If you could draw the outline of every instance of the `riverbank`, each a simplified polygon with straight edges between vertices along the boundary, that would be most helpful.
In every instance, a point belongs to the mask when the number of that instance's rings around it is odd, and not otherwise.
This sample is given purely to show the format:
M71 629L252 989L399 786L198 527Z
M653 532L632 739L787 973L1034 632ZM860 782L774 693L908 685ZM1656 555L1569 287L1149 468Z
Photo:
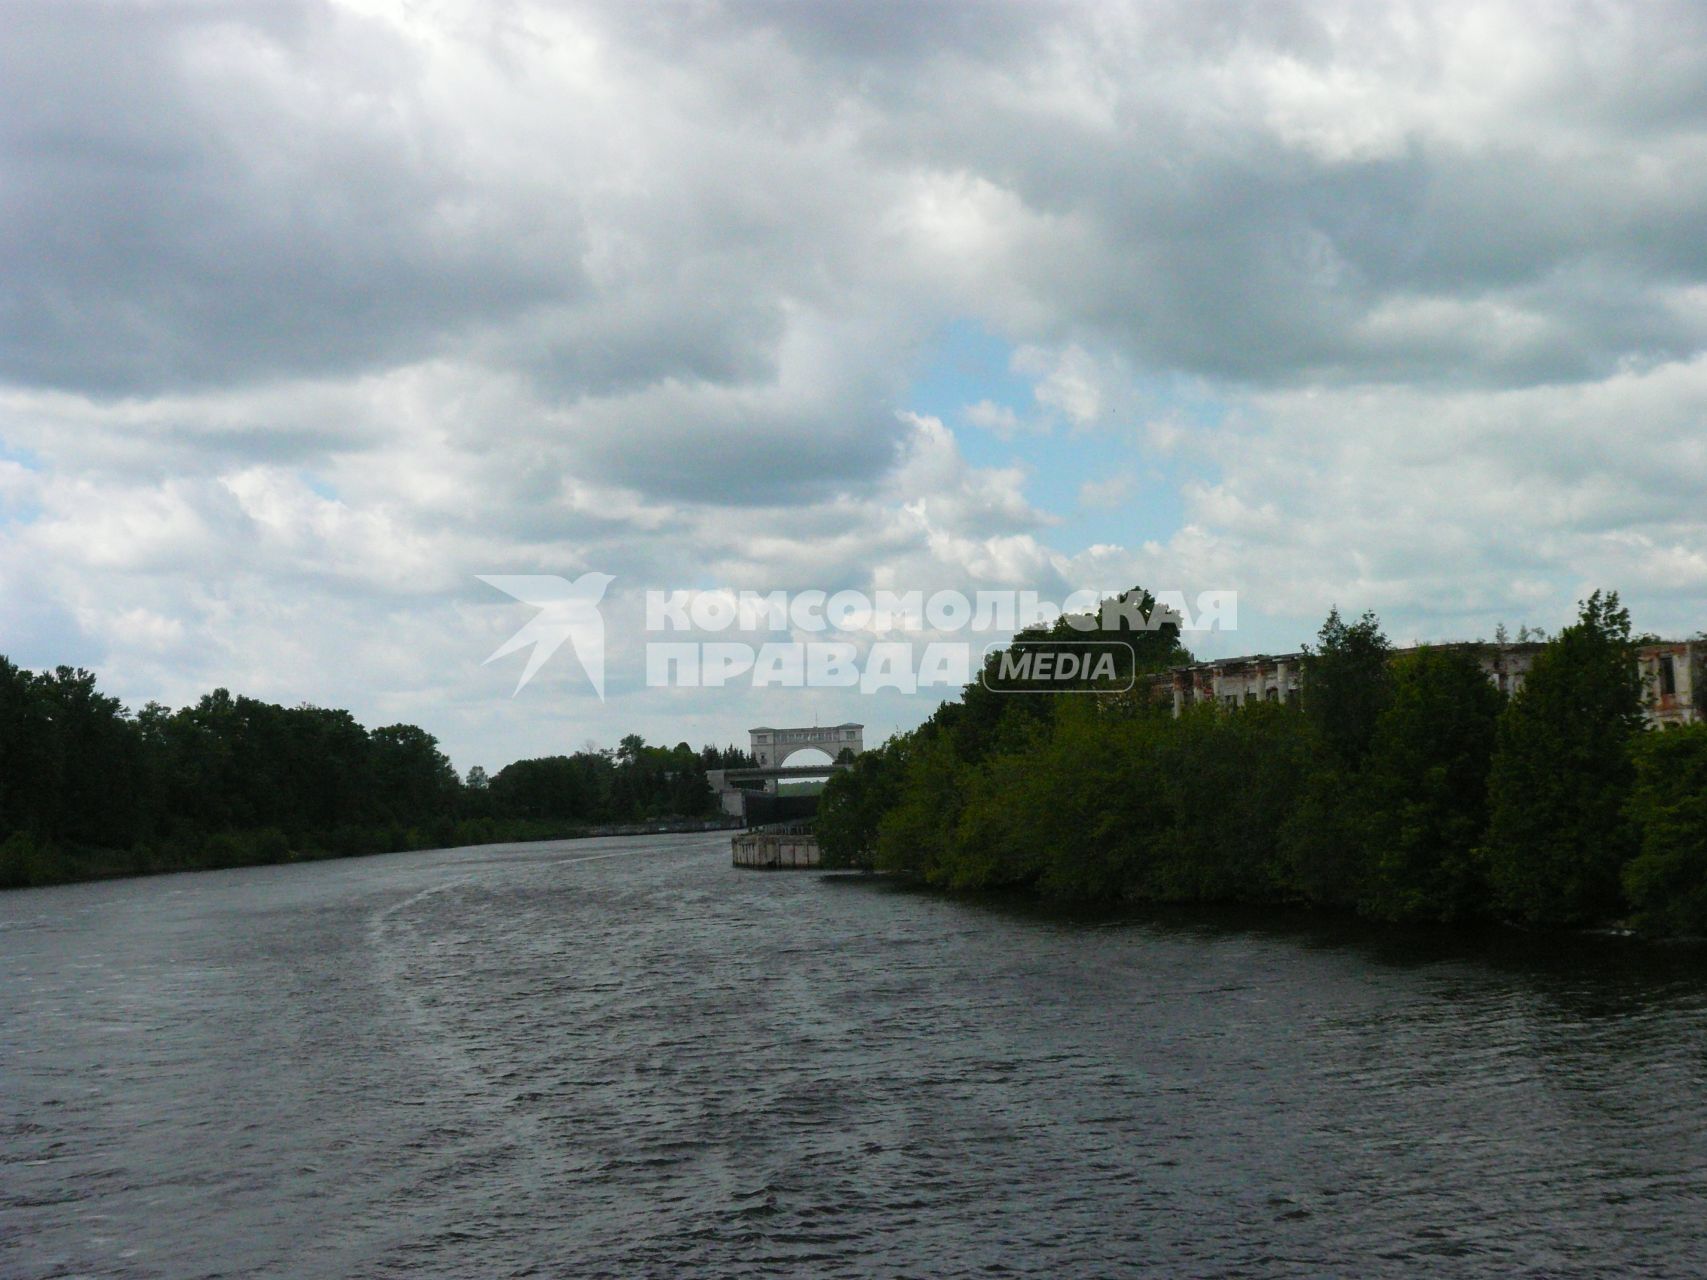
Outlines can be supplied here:
M959 887L941 885L906 871L821 863L813 868L835 878L885 886L893 892L936 899L959 907L1023 919L1094 928L1147 927L1188 932L1199 929L1248 932L1265 936L1357 938L1399 950L1439 948L1467 958L1487 958L1509 951L1578 954L1583 946L1630 947L1692 954L1707 949L1707 934L1655 933L1626 918L1571 926L1538 927L1486 913L1451 921L1425 920L1386 921L1369 917L1351 908L1296 899L1249 899L1061 898L1039 893L1034 886L1008 884Z
M190 841L144 846L126 850L48 846L19 833L0 843L0 890L161 874L314 861L493 844L653 834L705 832L741 829L740 819L719 815L705 818L669 817L639 822L592 824L529 820L469 819L410 827L354 828L310 835L294 841L277 829L217 833Z
M1647 730L1632 662L1629 617L1611 595L1585 600L1577 623L1540 648L1516 693L1494 686L1472 654L1456 649L1421 649L1394 656L1372 613L1349 624L1331 613L1305 662L1302 703L1227 697L1175 708L1125 696L1006 698L975 684L919 727L866 752L827 783L816 822L826 865L902 872L944 889L1011 888L1063 903L1297 903L1393 923L1514 922L1541 932L1623 926L1651 937L1707 934L1707 723Z

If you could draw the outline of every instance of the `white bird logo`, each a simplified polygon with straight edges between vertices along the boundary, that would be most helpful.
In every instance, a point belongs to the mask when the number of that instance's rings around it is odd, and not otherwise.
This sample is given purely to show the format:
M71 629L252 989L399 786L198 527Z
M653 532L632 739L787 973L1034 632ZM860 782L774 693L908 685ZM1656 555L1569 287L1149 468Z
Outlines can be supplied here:
M604 672L605 642L604 622L598 606L614 576L590 571L571 582L555 575L477 575L480 579L520 601L537 607L541 611L484 661L488 664L530 644L534 646L511 697L519 693L567 638L601 701L605 699Z

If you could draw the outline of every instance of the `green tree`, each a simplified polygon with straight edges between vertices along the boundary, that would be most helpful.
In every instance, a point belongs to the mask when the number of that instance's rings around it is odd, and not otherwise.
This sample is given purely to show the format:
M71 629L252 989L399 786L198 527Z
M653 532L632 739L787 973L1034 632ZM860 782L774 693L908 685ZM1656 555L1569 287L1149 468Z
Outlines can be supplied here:
M142 767L136 726L118 700L98 692L92 672L62 666L33 677L31 692L40 739L25 746L36 758L38 789L34 799L36 831L50 842L110 848L127 848L140 833Z
M992 756L965 778L966 796L949 855L944 860L942 882L958 888L1031 887L1047 897L1064 900L1114 900L1122 896L1133 875L1131 860L1150 832L1134 830L1129 816L1156 790L1122 740L1123 722L1106 721L1094 701L1081 696L1046 699L1052 719L1034 724L1030 738Z
M34 676L0 656L0 841L13 832L41 832L48 823L42 798L57 785L48 775L48 760L41 748L47 739L48 726L44 710L35 695Z
M578 754L572 757L560 756L518 760L500 770L491 780L490 791L495 813L500 817L536 820L601 821L605 815L603 776L610 772L611 763L600 755Z
M1391 696L1391 647L1374 613L1366 611L1354 622L1346 624L1335 607L1321 626L1316 646L1305 648L1302 689L1304 720L1308 730L1306 761L1300 771L1295 803L1288 809L1280 834L1281 881L1287 893L1312 903L1342 907L1353 906L1363 894L1370 855L1355 806L1347 802L1359 785L1358 776L1373 743L1376 725Z
M369 735L373 748L373 771L379 795L391 820L406 825L452 814L460 785L449 759L439 750L436 738L415 725L399 724L373 730Z
M593 821L707 812L715 803L704 779L707 760L745 761L736 749L648 748L636 735L624 740L623 758L593 749L568 757L519 762L489 781L477 766L462 784L431 734L406 723L368 731L348 712L305 705L289 708L216 690L177 712L152 702L133 718L117 700L99 692L93 674L64 666L46 674L26 671L0 656L0 885L35 884L123 872L278 861L301 852L359 853L450 842L456 819L477 819L468 836L496 838L502 819L532 821Z
M825 867L871 870L875 865L879 825L884 815L897 803L908 738L904 736L854 757L850 768L832 774L821 792L816 823Z
M1377 720L1370 751L1354 801L1362 811L1363 840L1369 859L1359 904L1363 912L1384 919L1461 919L1486 908L1487 886L1475 854L1486 833L1488 781L1497 724L1505 699L1487 678L1474 652L1463 649L1424 648L1395 662L1390 701Z
M1629 810L1639 836L1639 853L1623 869L1622 882L1640 928L1654 933L1707 936L1707 723L1641 734L1634 746L1635 782Z
M1157 722L1154 716L1133 717L1120 706L1103 707L1089 697L1066 695L1057 700L1055 724L1033 749L1015 761L1020 776L1008 784L998 777L996 792L1022 802L1030 827L1016 825L1026 842L1008 855L1046 897L1067 901L1110 902L1138 896L1145 881L1147 868L1170 838L1162 776L1156 768L1156 741L1149 731Z
M1374 612L1366 611L1354 623L1345 623L1335 607L1320 628L1317 646L1305 648L1302 673L1304 710L1323 745L1341 768L1356 770L1368 753L1377 721L1391 694L1391 646Z
M896 803L880 819L875 862L880 870L908 872L932 883L943 883L952 874L955 832L964 801L971 767L960 760L948 735L920 730L918 742L910 748Z
M1490 823L1486 854L1488 875L1501 908L1514 918L1536 925L1569 925L1615 916L1621 908L1620 869L1635 851L1634 829L1624 810L1633 780L1630 746L1642 723L1640 680L1630 637L1630 619L1615 593L1596 592L1581 604L1578 620L1545 645L1499 722L1490 780Z
M1228 711L1207 703L1188 708L1180 718L1153 725L1156 767L1166 787L1168 817L1157 825L1156 852L1150 861L1143 896L1168 901L1259 900L1278 896L1285 886L1280 839L1299 800L1299 779L1306 775L1312 760L1310 732L1298 709L1278 702L1263 702Z
M1023 629L1014 639L1037 651L1055 653L1079 649L1088 642L1123 644L1131 653L1130 661L1119 664L1123 676L1129 673L1139 682L1144 675L1191 659L1180 645L1177 621L1164 611L1158 614L1154 596L1136 587L1101 603L1095 612L1062 616L1050 624ZM1082 695L1041 692L1005 693L990 687L1003 654L993 651L985 660L981 678L965 686L960 701L943 705L927 723L952 737L955 752L962 761L976 766L994 752L1013 750L1032 740L1036 728L1052 723L1057 699Z

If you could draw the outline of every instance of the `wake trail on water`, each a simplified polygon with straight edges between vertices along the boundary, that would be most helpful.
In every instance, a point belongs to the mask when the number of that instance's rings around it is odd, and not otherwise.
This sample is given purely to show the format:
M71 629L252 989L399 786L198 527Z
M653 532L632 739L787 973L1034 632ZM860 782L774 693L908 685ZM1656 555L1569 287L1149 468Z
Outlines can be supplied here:
M470 1051L455 1028L429 1004L420 985L410 977L411 964L432 942L412 917L421 906L440 896L479 892L492 867L487 866L428 886L374 912L366 922L365 937L379 988L394 1001L409 1032L400 1048L426 1063L438 1077L438 1087L424 1086L409 1104L438 1110L435 1120L422 1126L438 1135L430 1147L414 1145L417 1156L369 1186L369 1209L356 1241L345 1240L332 1247L344 1258L384 1256L396 1246L395 1221L404 1207L418 1223L424 1207L436 1219L452 1212L459 1199L449 1189L466 1180L490 1180L505 1163L549 1164L563 1155L536 1115L521 1108L523 1101ZM530 869L556 869L658 853L655 845L515 864ZM471 900L462 909L477 912L482 908Z

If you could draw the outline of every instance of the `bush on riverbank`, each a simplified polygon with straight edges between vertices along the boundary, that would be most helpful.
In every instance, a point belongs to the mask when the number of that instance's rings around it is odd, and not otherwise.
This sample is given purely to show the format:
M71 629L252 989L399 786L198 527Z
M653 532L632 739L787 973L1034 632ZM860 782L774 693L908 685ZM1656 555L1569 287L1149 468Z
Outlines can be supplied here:
M310 834L295 846L277 829L220 832L186 842L141 844L125 850L44 846L26 833L15 833L0 844L0 889L24 888L118 877L277 864L440 848L564 839L624 833L634 828L696 829L714 819L699 815L667 815L634 824L595 824L529 819L468 819L413 827L343 828L327 833Z
M1643 734L1628 619L1615 594L1585 601L1578 621L1545 647L1522 691L1508 702L1468 652L1425 648L1395 661L1373 614L1348 623L1331 614L1305 661L1302 707L1267 702L1231 709L1200 703L1180 715L1128 694L991 697L978 685L919 728L868 753L827 785L818 824L826 865L884 869L950 888L1011 888L1076 901L1283 902L1347 909L1378 919L1450 922L1509 917L1540 926L1573 925L1629 916L1650 932L1707 932L1707 727ZM1151 644L1138 670L1155 670L1178 658Z

